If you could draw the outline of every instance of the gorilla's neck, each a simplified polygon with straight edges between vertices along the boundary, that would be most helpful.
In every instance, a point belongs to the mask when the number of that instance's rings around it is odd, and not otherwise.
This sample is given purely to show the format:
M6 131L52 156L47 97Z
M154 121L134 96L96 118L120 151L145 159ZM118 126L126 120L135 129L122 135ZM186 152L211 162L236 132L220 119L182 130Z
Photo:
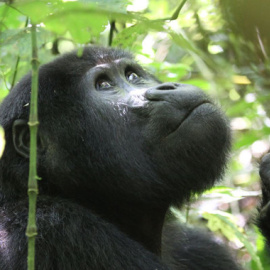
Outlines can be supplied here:
M90 209L99 216L115 225L120 231L128 235L132 239L138 242L150 251L158 255L162 254L161 253L161 241L162 231L165 215L169 205L164 205L161 207L151 207L145 204L139 204L114 200L101 201L99 195L96 201L93 197L89 205L89 198L87 202L88 203L82 202L83 205Z
M81 190L75 194L80 194L80 197L74 197L74 193L73 189L69 194L66 189L64 194L59 195L67 198L71 198L78 203L91 210L95 214L116 226L119 230L127 235L132 239L138 242L147 249L155 254L160 256L161 252L161 244L162 232L165 216L169 206L168 202L159 203L158 205L152 206L150 202L136 203L129 200L120 200L117 198L107 196L85 190Z
M131 206L129 202L126 207L123 205L119 205L115 207L109 207L101 210L100 214L109 221L118 227L118 229L126 234L131 238L141 244L150 251L158 255L162 254L161 253L161 242L162 230L167 207L161 208L154 208L148 207L144 205L143 206L135 205Z

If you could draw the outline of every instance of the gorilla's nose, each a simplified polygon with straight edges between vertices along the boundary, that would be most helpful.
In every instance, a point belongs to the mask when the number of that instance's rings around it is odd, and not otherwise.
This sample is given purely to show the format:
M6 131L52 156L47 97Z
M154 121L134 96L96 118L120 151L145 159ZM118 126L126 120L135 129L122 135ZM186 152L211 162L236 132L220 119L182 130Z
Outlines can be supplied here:
M145 94L146 99L150 101L165 101L176 105L180 109L185 109L190 110L188 109L193 108L198 104L200 104L205 102L209 103L210 102L208 98L203 91L198 88L194 86L184 84L170 83L164 83L148 89Z

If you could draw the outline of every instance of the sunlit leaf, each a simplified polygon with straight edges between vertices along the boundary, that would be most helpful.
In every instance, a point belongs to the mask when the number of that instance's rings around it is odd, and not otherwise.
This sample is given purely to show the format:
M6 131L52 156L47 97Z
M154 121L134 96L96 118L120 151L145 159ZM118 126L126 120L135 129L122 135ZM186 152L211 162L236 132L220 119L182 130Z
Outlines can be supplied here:
M14 29L21 27L22 27L25 25L26 17L25 18L21 18L23 17L19 11L15 9L10 6L6 5L2 5L1 7L0 5L0 15L1 21L4 21L7 26Z
M0 158L1 158L4 151L6 140L5 142L4 130L0 125Z
M257 233L256 248L257 246L257 254L259 257L264 267L264 270L269 270L270 268L270 261L268 249L266 247L265 239L261 233L260 232L258 228L255 228L255 229ZM258 269L256 263L257 262L252 261L252 270L256 270Z
M251 82L246 76L234 75L233 78L233 82L236 84L243 84L243 85L247 84L251 84Z
M62 16L56 17L53 19L45 20L46 27L50 30L61 35L69 32L74 40L79 43L85 43L90 41L91 34L96 35L103 31L108 21L107 17L97 14L93 11L88 13L82 13L78 12L62 14ZM78 15L81 18L78 21Z
M259 270L263 270L264 268L262 266L260 259L256 253L256 250L253 244L247 238L243 233L241 229L237 227L234 217L228 213L226 213L219 211L214 211L212 212L203 212L202 214L204 218L208 220L208 225L209 229L213 231L217 231L218 230L222 232L222 234L232 241L238 240L244 245L251 256L253 261L254 261L258 269Z
M15 8L26 16L30 18L32 22L36 23L40 23L47 16L54 11L55 4L56 5L62 4L61 3L61 1L51 0L53 1L48 1L42 0L38 1L32 0L23 0L19 1L16 1L13 5Z

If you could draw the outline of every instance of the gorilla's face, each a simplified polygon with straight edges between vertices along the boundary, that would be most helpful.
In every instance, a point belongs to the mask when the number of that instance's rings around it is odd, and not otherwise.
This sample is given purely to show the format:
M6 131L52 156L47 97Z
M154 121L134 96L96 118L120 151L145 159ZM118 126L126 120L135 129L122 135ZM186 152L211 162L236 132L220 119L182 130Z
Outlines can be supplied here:
M230 133L226 120L223 115L202 91L192 86L173 83L161 83L134 61L130 55L119 50L101 49L97 52L92 48L86 48L82 56L78 58L74 52L42 67L40 71L39 107L40 123L39 135L42 147L40 158L41 177L66 193L74 194L76 189L80 197L83 193L114 198L119 197L125 200L156 202L174 202L181 201L191 193L209 188L222 173L230 143Z

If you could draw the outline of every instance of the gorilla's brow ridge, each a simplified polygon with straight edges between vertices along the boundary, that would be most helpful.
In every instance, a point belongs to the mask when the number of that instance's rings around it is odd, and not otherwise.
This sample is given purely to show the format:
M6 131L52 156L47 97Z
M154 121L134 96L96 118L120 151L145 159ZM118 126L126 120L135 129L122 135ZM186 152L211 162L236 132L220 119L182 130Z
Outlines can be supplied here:
M127 58L128 57L120 58L120 57L116 59L112 59L110 58L106 55L104 56L103 54L100 59L97 61L96 66L101 66L105 64L109 64L114 63L116 64L123 60L131 60Z

